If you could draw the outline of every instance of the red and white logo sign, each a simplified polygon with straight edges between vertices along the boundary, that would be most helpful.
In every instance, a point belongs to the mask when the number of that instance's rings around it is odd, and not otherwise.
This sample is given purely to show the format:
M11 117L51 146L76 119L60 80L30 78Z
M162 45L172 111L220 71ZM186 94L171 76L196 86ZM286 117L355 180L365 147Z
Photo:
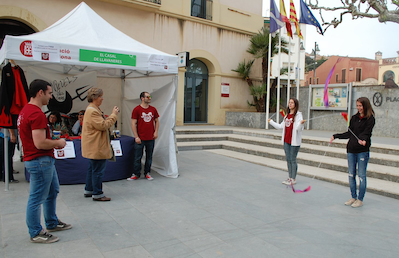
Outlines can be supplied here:
M42 60L44 60L48 61L49 59L49 53L43 53L41 54Z
M30 41L25 41L20 44L20 50L21 54L27 57L32 57L32 42Z
M65 153L64 150L57 150L57 153L58 157L65 157Z

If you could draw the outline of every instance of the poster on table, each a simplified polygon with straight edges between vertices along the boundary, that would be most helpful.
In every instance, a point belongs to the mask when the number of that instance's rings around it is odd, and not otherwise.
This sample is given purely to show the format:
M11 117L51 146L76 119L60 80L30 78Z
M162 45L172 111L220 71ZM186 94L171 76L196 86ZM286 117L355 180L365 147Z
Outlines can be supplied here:
M111 140L111 144L113 148L114 152L114 155L117 156L122 156L122 150L121 145L119 140Z
M74 143L71 141L67 141L65 147L61 149L54 149L54 155L56 159L60 159L75 158L76 156L75 152Z

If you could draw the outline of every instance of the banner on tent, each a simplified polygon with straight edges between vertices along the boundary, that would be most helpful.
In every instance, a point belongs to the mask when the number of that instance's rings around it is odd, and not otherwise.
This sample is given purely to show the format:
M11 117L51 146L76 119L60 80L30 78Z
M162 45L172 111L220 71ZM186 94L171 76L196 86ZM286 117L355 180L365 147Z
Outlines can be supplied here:
M107 52L101 51L97 51L82 49L80 49L79 56L79 61L92 62L97 63L112 64L128 66L132 66L135 67L136 65L136 55L132 55L116 53Z
M60 49L58 45L40 42L38 41L33 41L32 44L32 55L34 60L39 61L56 62L60 62Z
M85 110L88 104L87 99L87 93L89 89L97 85L97 73L95 72L82 73L74 75L51 73L46 70L36 67L28 67L26 70L26 75L28 84L35 79L42 79L47 81L52 85L53 97L44 111L58 111L65 114Z

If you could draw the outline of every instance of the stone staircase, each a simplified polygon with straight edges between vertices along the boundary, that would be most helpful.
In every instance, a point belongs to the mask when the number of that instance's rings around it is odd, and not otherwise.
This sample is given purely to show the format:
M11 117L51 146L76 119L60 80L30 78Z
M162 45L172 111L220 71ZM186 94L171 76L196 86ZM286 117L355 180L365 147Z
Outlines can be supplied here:
M276 130L264 130L244 128L226 127L209 127L205 126L189 127L176 127L177 146L179 151L200 150L206 150L214 153L281 170L287 171L285 156L281 141L281 132ZM348 178L346 152L346 140L335 139L333 143L329 145L329 137L320 137L308 135L303 135L301 147L297 157L298 163L298 175L309 177L334 183L348 186ZM367 170L367 191L390 197L399 199L399 147L396 145L373 143L370 152L370 158Z

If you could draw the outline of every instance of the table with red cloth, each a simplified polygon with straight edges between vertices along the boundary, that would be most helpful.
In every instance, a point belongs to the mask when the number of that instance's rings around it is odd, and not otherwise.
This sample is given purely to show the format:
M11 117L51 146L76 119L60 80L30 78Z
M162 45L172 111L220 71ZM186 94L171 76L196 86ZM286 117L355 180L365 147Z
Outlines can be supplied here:
M55 164L59 179L60 184L64 185L73 184L85 184L86 177L89 161L88 159L82 157L81 152L81 139L73 139L74 146L75 150L76 158L60 159L56 159ZM135 142L133 137L123 135L116 139L120 141L123 155L116 157L116 162L107 161L105 173L103 180L105 182L129 178L132 174L134 155L134 144ZM29 181L30 175L25 168L25 177L27 181Z

